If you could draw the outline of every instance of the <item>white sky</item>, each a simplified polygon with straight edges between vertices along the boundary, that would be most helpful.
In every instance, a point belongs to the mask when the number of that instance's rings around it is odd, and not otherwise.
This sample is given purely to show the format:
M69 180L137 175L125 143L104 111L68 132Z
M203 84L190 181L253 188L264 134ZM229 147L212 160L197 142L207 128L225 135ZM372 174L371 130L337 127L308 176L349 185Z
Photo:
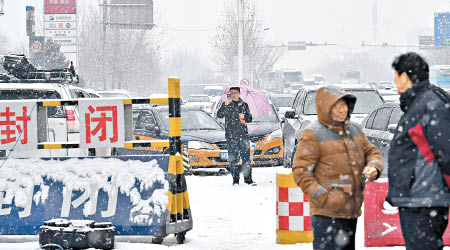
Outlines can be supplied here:
M374 43L373 7L375 2L377 6L377 43L384 42L402 44L417 42L417 35L433 35L434 12L445 12L450 10L450 1L446 0L340 0L256 0L266 27L270 28L266 33L269 39L279 44L284 42L301 40L321 43L325 41L339 44L339 46L309 48L305 51L285 51L277 67L313 67L328 57L347 51L351 48L357 50L361 49L360 44L363 39L367 43ZM220 18L221 11L228 5L236 5L236 0L154 0L155 13L156 17L155 22L159 27L167 27L166 32L168 45L163 46L168 54L175 49L184 48L191 50L209 62L211 54L210 42L215 33L215 28ZM42 0L5 0L5 15L0 17L0 33L7 35L8 39L14 43L26 43L25 28L25 6L42 3ZM96 4L99 0L81 0ZM184 30L189 31L177 31L173 29ZM429 33L423 33L428 29Z

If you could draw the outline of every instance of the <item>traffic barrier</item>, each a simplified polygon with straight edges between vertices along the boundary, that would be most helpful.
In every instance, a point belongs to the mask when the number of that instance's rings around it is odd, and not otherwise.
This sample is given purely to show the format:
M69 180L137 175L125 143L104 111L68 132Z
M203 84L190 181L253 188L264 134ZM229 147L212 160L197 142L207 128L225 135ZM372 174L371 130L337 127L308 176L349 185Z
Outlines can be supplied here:
M276 242L280 244L313 243L313 235L310 215L309 210L309 203L308 198L296 184L293 179L293 174L281 174L277 173L276 180L277 191L276 210Z
M68 157L31 159L9 159L7 163L0 168L0 235L36 235L44 221L57 218L92 220L99 222L112 222L117 230L117 235L122 236L150 235L155 237L153 242L160 243L167 234L175 234L179 243L184 243L185 233L193 228L193 224L182 159L181 136L180 81L175 78L168 78L169 98L146 99L60 100L26 101L26 105L18 102L12 106L11 111L23 113L22 126L8 127L8 132L16 128L20 131L15 143L25 148L53 149L74 148L126 147L166 147L170 155L158 155L115 157L84 157L72 158ZM153 103L169 103L169 140L153 141L132 141L132 104ZM47 142L47 125L46 121L47 107L61 105L79 105L81 142L69 142L65 143ZM0 102L1 113L7 105L7 113L13 114L8 107L13 102ZM2 139L1 149L12 149L17 145L4 144ZM37 112L26 114L37 106Z
M393 207L385 200L388 192L388 183L386 179L373 182L367 182L365 191L364 212L365 246L368 247L400 246L404 246L405 244L402 233L398 210L398 207ZM443 236L444 244L446 246L450 246L450 231L448 227Z

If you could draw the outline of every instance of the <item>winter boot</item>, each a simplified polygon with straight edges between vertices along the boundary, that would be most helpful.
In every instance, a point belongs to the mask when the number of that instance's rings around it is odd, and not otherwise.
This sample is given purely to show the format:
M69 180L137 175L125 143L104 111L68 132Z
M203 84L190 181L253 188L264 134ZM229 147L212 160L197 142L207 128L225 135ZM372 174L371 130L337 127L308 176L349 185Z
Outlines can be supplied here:
M256 184L252 179L252 168L250 164L248 163L247 163L243 165L243 168L244 182L249 185L256 185Z
M233 185L239 185L239 178L240 180L239 176L240 175L236 176L233 176Z

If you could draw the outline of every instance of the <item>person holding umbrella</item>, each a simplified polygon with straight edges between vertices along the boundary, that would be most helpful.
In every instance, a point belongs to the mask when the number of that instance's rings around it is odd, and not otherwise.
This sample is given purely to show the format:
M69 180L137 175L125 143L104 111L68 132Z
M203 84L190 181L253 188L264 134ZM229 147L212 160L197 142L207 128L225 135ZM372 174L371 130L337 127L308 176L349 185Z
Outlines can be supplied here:
M229 162L230 163L229 170L233 178L233 185L239 184L240 174L241 170L243 172L244 182L250 185L254 185L252 178L252 171L250 159L250 144L248 134L247 123L252 122L252 115L249 108L249 105L240 98L240 87L231 87L227 95L227 99L223 102L217 113L217 118L225 118L225 134L227 143ZM239 154L242 160L242 166L238 165Z

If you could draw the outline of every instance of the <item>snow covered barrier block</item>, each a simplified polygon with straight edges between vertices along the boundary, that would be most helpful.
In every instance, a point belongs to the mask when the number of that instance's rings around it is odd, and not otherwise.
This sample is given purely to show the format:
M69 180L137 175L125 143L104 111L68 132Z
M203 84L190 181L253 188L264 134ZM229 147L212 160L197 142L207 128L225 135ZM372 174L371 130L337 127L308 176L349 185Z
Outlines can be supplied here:
M308 198L296 184L293 179L293 174L281 174L277 173L276 180L277 195L276 204L276 240L277 244L285 244L308 243L313 242L313 236L311 220L309 210L309 203Z
M93 220L97 222L111 222L115 226L117 235L166 235L165 229L170 213L167 208L168 202L169 183L167 179L169 160L168 156L157 155L153 156L143 156L112 158L87 158L79 159L75 158L31 159L9 159L0 170L0 235L36 235L44 221L56 218L65 218L71 220Z

